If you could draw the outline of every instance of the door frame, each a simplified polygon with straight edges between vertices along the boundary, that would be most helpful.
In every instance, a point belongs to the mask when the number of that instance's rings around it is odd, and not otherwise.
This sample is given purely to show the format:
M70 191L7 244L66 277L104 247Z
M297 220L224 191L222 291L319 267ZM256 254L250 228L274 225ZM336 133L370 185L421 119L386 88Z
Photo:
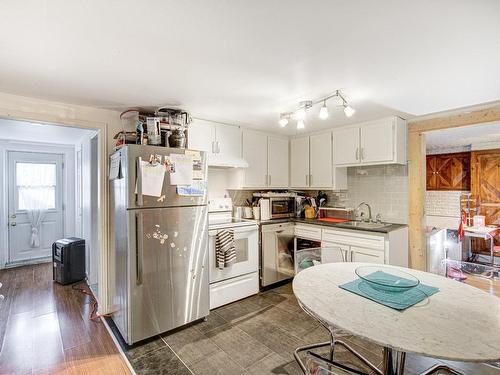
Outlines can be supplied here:
M68 163L74 162L73 158L74 148L70 146L42 143L9 141L4 143L0 141L0 166L2 164L4 173L0 177L0 185L3 189L2 202L2 209L0 222L1 226L0 235L2 249L0 249L0 268L7 267L37 263L29 261L10 262L10 243L9 222L8 217L11 214L10 209L9 193L10 167L10 152L16 152L38 154L48 154L61 156L62 162L61 169L61 203L63 232L63 236L67 236L68 232L75 226L71 222L70 218L74 213L74 194L70 194L74 187L72 183L74 179L67 167Z
M109 291L110 284L109 276L114 270L110 270L110 260L111 254L109 240L109 222L108 218L109 196L109 191L107 182L108 150L108 129L109 123L97 120L85 120L81 118L85 116L96 117L89 109L73 112L63 105L53 108L53 103L46 103L42 102L35 104L30 102L28 105L23 106L18 104L18 110L8 109L0 106L0 118L32 122L43 124L87 129L96 131L98 135L98 145L99 153L98 157L99 171L99 193L98 216L100 232L99 235L101 243L100 256L98 293L97 297L99 304L99 313L109 313L112 308L111 294ZM115 120L110 116L108 116L110 121Z
M426 171L426 148L425 133L431 131L455 128L469 126L496 121L500 121L500 103L494 103L485 108L437 115L431 118L421 119L408 120L408 180L409 184L408 195L409 216L408 220L409 238L409 252L410 268L422 270L426 270L426 241L424 229L425 211Z

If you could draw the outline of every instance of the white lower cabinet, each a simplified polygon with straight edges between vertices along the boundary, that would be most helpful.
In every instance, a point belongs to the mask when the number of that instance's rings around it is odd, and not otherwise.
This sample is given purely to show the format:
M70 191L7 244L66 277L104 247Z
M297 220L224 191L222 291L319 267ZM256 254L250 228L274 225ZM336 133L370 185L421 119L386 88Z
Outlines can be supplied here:
M322 228L322 263L340 262L345 261L395 265L397 266L408 267L408 231L407 227L403 227L388 233L376 233L356 230L326 229Z
M365 248L357 247L351 247L350 252L350 261L355 262L360 262L380 264L384 264L385 262L384 256L384 252L379 250L374 250Z
M324 241L322 241L321 260L322 264L327 263L344 262L350 260L350 247L346 245L340 244Z

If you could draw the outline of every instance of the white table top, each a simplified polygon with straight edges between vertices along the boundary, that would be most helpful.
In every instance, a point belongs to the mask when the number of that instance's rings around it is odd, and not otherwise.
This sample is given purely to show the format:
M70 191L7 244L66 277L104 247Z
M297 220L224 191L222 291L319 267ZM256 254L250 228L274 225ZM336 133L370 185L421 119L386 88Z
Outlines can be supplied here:
M297 298L306 308L328 324L380 345L409 353L414 353L437 358L461 361L486 362L500 360L500 298L488 294L474 287L434 274L398 267L394 267L415 275L422 283L437 287L441 290L424 301L403 311L398 311L337 287L357 278L355 271L357 267L369 264L348 262L325 264L309 268L296 275L293 282L293 291Z

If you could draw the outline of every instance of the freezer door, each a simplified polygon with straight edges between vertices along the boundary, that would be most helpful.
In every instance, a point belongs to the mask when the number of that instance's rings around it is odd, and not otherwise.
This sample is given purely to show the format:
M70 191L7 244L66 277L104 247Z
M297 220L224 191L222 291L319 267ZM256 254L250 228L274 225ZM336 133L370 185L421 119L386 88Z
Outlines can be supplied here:
M175 328L209 315L208 237L207 206L187 207L134 210L128 210L129 224L132 230L130 247L135 249L129 253L130 301L129 344Z
M117 151L121 153L122 171L122 176L127 182L128 209L153 207L192 206L207 204L207 199L206 188L204 196L200 197L182 196L178 195L176 190L177 186L171 184L169 173L165 173L161 195L165 197L155 197L142 194L142 184L139 173L139 160L148 161L151 155L159 155L163 157L173 154L182 154L187 153L185 149L159 147L155 146L128 145ZM206 187L207 171L206 153L200 151L201 162L199 166L201 169L203 179L197 181L202 181Z

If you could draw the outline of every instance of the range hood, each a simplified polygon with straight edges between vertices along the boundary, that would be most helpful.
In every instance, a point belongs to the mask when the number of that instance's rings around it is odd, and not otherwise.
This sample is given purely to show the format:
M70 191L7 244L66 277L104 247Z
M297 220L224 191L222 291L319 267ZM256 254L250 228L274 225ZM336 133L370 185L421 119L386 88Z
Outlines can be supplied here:
M225 168L248 168L249 166L248 162L245 159L237 157L229 157L221 155L208 154L208 167Z

